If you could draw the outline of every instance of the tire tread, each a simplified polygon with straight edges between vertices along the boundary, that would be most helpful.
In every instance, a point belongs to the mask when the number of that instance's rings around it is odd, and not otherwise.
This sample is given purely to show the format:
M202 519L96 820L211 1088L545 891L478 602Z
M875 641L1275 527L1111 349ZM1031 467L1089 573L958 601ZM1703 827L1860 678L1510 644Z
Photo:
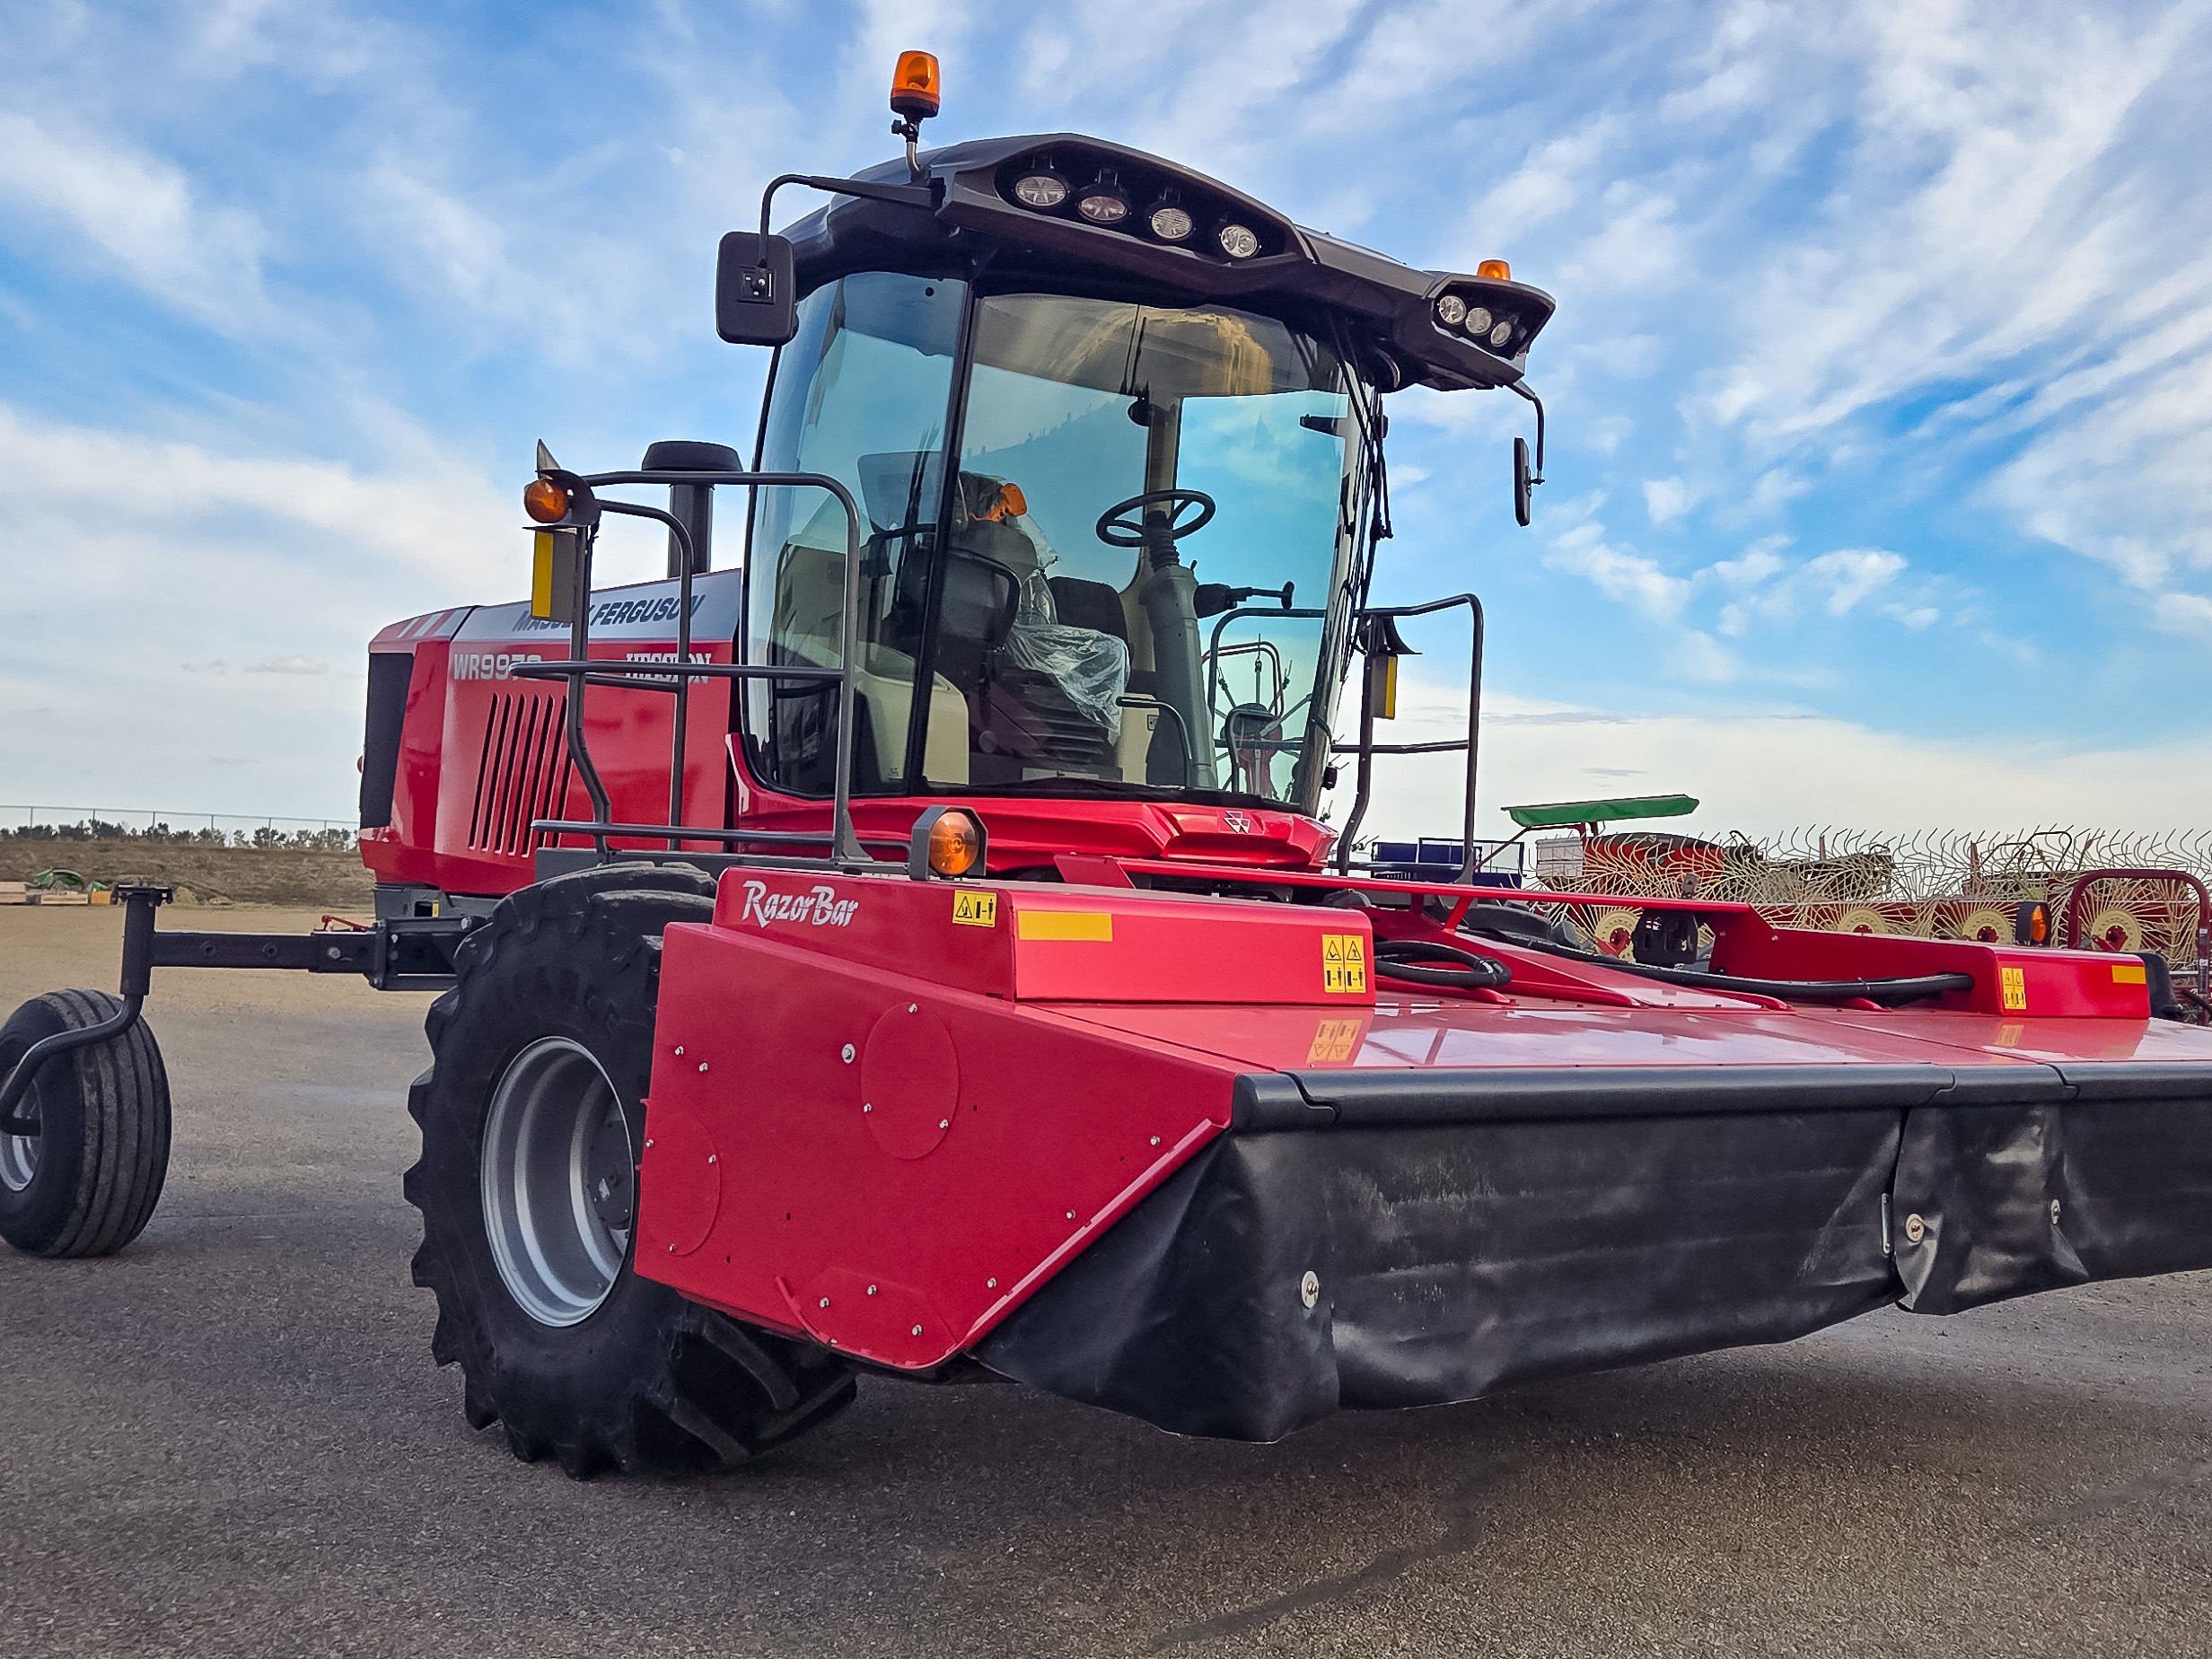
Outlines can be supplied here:
M66 1052L47 1062L40 1076L52 1076L54 1067L70 1067L76 1088L76 1110L45 1113L47 1135L65 1134L73 1116L77 1128L73 1188L44 1237L12 1230L10 1239L29 1253L52 1258L84 1258L112 1254L135 1240L150 1220L164 1183L171 1141L170 1091L157 1041L143 1016L123 1033L96 1045ZM107 993L74 989L48 993L24 1006L42 1005L62 1030L81 1030L110 1018L122 1007L120 999ZM41 1148L40 1172L64 1168L49 1148Z
M430 1147L439 1115L461 1110L438 1086L449 1044L472 1040L471 1014L495 1019L516 995L557 996L611 1039L648 1054L663 928L671 923L711 920L715 882L693 865L611 865L573 873L509 896L461 949L457 986L434 1002L425 1022L435 1058L409 1091L408 1112L425 1130L425 1153L406 1175L407 1199L425 1213L425 1237L411 1263L415 1284L435 1292L440 1311L432 1340L434 1360L461 1365L466 1420L479 1431L499 1423L514 1455L528 1462L551 1456L571 1478L585 1479L612 1467L627 1471L691 1472L733 1468L826 1420L854 1397L855 1382L842 1363L667 1294L669 1311L629 1364L619 1395L551 1410L515 1386L473 1296L504 1295L496 1277L447 1260L434 1211L461 1202L452 1172L432 1172Z

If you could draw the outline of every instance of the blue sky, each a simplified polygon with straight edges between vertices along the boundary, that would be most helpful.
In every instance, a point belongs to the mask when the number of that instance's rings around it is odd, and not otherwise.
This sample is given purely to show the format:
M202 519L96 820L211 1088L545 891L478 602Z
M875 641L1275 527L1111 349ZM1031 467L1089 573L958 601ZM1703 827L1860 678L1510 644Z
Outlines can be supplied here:
M2206 4L1285 4L372 6L277 4L0 5L0 799L343 816L352 797L365 638L393 617L519 592L527 553L514 504L538 436L573 465L623 465L659 436L750 441L764 355L718 345L708 315L714 239L755 215L760 182L779 171L848 171L891 154L882 89L898 48L936 49L948 91L935 140L1069 127L1193 163L1313 224L1436 268L1500 256L1561 303L1529 366L1554 420L1536 527L1511 525L1505 448L1526 408L1501 394L1392 398L1397 542L1384 549L1382 597L1479 590L1491 617L1485 803L1682 787L1707 800L1702 827L2205 823L2212 753L2199 712L2212 625L2212 23ZM1427 635L1403 735L1448 721L1453 645ZM1392 773L1392 828L1450 827L1445 778Z

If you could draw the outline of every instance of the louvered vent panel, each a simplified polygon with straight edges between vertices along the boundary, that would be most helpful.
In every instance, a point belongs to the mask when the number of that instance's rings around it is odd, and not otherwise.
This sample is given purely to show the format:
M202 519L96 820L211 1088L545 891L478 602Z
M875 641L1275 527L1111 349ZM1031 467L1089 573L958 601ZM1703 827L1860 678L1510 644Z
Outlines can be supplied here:
M549 838L531 832L531 820L553 815L567 792L570 767L562 729L565 700L561 694L496 693L488 714L471 814L469 844L473 850L517 856Z

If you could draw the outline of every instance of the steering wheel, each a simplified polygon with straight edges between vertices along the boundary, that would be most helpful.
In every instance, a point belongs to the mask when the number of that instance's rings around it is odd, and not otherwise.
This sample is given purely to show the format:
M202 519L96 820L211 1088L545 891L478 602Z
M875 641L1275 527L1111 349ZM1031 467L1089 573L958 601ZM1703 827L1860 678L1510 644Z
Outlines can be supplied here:
M1096 522L1095 534L1110 546L1135 548L1147 545L1147 520L1156 522L1155 536L1163 530L1171 543L1190 535L1212 521L1217 506L1213 497L1193 489L1172 488L1148 492L1125 499L1106 510ZM1178 523L1185 509L1193 505L1200 509L1198 516L1187 523ZM1132 518L1141 508L1166 506L1166 512Z

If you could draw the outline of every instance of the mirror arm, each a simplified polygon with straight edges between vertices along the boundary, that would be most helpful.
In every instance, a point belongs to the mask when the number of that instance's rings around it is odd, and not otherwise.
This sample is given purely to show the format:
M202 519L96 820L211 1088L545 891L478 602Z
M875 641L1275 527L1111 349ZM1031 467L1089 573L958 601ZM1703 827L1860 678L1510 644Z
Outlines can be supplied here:
M769 234L772 197L778 189L786 184L796 184L830 193L911 206L934 213L939 203L939 191L934 184L896 185L813 175L788 174L773 179L764 190L761 201L760 231L764 250Z
M1544 482L1546 421L1544 407L1540 399L1523 380L1509 382L1509 389L1532 404L1536 413L1537 433L1535 450L1535 476L1531 478L1532 485Z

